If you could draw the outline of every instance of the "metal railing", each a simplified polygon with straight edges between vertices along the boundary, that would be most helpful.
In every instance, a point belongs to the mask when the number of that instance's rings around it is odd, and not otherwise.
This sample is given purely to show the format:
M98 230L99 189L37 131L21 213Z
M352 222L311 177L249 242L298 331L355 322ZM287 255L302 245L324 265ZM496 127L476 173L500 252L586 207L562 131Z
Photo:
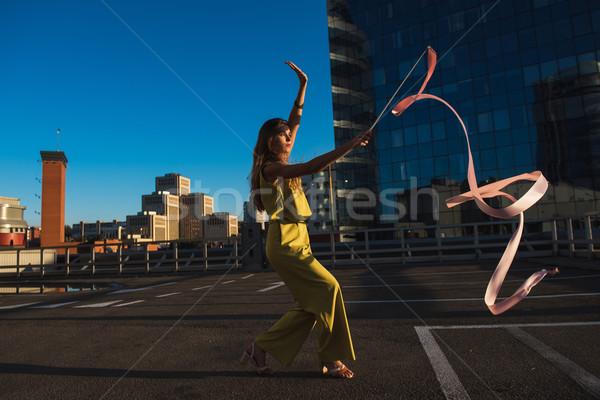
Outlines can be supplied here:
M240 237L227 238L232 244L216 248L211 246L207 240L197 240L200 246L189 248L189 240L159 241L135 243L98 243L80 244L76 246L58 246L34 249L29 248L5 250L0 251L0 278L51 277L90 276L136 274L194 272L202 272L232 268L239 269L244 255L239 255ZM34 258L39 262L32 262L32 257L23 257L34 252L39 253Z
M0 278L61 277L164 273L201 272L231 268L240 269L245 255L249 253L254 260L252 265L266 265L263 251L253 251L254 246L262 246L262 240L253 244L249 238L227 238L232 243L219 248L211 248L208 241L198 240L199 246L190 247L189 240L131 243L110 243L80 244L76 249L72 246L60 246L36 249L32 248L0 250ZM311 246L315 256L323 265L333 267L343 265L388 263L399 264L418 262L441 262L467 260L499 259L518 224L516 219L511 220L443 225L417 225L388 228L329 232L329 242L312 242ZM600 211L581 215L544 219L526 220L523 236L520 242L517 258L560 256L586 258L590 260L600 258ZM245 254L240 255L241 248L247 249ZM259 255L259 263L252 254ZM247 240L243 248L241 240Z
M340 265L388 263L435 262L470 260L500 259L518 223L517 219L511 220L442 225L417 225L388 228L329 232L329 243L311 243L313 253L323 265L334 267ZM600 258L600 211L579 215L544 219L526 220L524 231L516 258L560 256L573 257L583 257L590 259ZM339 234L340 240L335 240Z

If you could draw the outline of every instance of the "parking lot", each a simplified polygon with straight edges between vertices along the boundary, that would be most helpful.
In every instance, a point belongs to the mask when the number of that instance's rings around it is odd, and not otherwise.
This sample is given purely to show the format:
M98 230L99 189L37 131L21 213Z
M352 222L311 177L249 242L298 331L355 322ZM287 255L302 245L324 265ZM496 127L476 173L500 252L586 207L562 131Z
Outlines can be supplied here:
M311 335L292 366L287 368L270 359L270 364L278 373L266 379L238 362L244 347L259 333L270 326L293 305L293 299L275 272L237 270L195 274L95 279L100 290L84 290L83 282L52 281L57 286L71 287L73 291L0 295L0 329L3 344L0 350L0 399L62 398L133 399L196 398L415 398L432 399L455 398L489 399L600 398L600 347L597 339L600 335L600 271L562 266L559 276L547 278L534 288L528 298L504 314L493 317L482 300L495 264L475 263L362 266L332 270L342 287L357 359L346 363L357 375L350 381L327 379L320 374L316 351L316 334ZM499 295L508 296L541 264L523 259L514 264Z

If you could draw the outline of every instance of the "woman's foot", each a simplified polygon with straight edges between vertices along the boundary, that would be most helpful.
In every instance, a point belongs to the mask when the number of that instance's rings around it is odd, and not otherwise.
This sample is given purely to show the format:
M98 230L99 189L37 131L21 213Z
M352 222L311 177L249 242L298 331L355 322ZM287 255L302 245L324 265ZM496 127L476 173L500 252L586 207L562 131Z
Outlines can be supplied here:
M253 343L251 343L245 350L241 360L242 364L248 360L252 361L256 368L259 375L270 375L275 374L273 370L266 366L266 352L258 346Z
M333 362L322 362L323 370L323 374L325 374L337 378L348 379L353 378L354 374L351 370L346 367L341 361L337 361Z

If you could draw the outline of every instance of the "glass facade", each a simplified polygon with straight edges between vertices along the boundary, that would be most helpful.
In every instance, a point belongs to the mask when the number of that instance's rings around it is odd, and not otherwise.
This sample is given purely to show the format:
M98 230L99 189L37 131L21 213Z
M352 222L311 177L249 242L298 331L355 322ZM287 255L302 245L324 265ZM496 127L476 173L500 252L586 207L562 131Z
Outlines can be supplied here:
M334 115L335 140L337 145L374 122L415 62L429 45L438 53L438 64L425 92L439 96L451 104L467 124L479 185L539 169L551 183L548 193L526 213L528 218L548 218L559 215L570 215L600 210L600 1L514 0L327 0ZM374 192L377 201L374 224L448 224L486 220L486 216L469 203L449 210L444 203L445 199L468 190L465 182L468 162L464 134L453 114L438 102L421 100L397 118L388 113L377 125L374 143L357 156L362 162L338 164L338 188L345 192L360 186ZM403 97L417 92L425 73L425 57L406 82L393 104ZM340 225L357 225L349 214L344 215L345 197L338 196ZM524 182L506 190L519 197L531 183ZM493 199L491 206L509 205L505 200Z

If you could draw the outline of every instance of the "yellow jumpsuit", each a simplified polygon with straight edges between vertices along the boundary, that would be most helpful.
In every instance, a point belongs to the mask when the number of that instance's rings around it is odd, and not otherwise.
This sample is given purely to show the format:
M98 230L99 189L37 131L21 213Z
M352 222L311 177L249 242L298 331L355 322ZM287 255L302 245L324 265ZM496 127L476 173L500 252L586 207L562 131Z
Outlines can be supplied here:
M281 186L271 184L265 180L261 173L260 180L262 201L270 218L266 244L267 257L294 297L298 307L292 309L268 330L257 337L253 342L285 365L290 365L316 323L319 343L318 354L320 361L355 360L355 357L340 287L337 281L314 257L311 250L305 220L312 214L304 193L300 190L292 192L287 183Z

